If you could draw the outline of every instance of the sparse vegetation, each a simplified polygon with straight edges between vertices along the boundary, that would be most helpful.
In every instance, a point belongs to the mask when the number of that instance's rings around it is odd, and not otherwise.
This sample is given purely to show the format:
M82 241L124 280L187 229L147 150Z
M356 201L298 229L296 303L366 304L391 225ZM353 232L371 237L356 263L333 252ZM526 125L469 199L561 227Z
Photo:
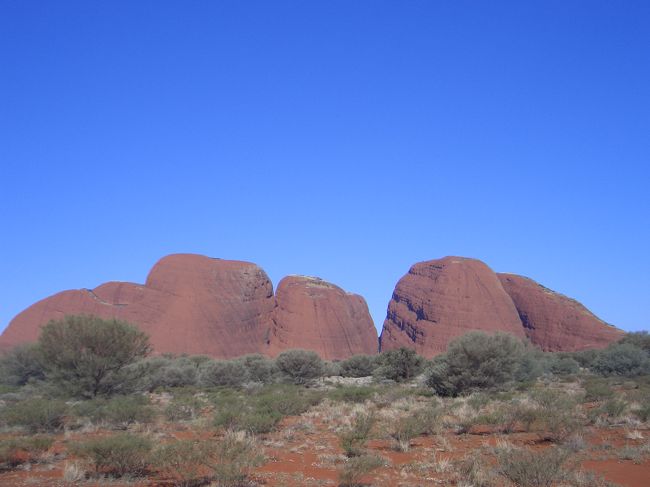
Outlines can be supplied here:
M316 453L308 462L339 476L340 485L369 485L379 481L389 484L447 483L460 486L553 485L605 487L611 485L591 471L576 470L577 460L608 458L643 466L650 455L648 436L650 382L647 375L637 375L639 362L628 358L646 356L644 336L636 336L602 351L549 355L508 336L474 333L456 340L447 353L429 363L406 348L375 356L357 356L341 362L326 363L310 351L286 351L275 360L255 354L223 362L203 356L173 356L141 357L95 383L72 375L54 374L38 346L6 355L1 365L0 414L0 484L8 470L23 469L47 472L46 463L56 464L66 483L119 478L118 482L141 481L187 487L208 485L237 487L272 478L281 485L285 474L288 485L310 485L311 479L301 472L279 473L274 469L295 465L302 454ZM624 442L624 447L594 443L592 432L604 429ZM384 457L387 447L401 451L397 456L413 460L391 466ZM275 459L273 469L262 459L265 454ZM485 435L482 448L477 446L475 435ZM602 372L604 362L620 372ZM31 368L28 357L38 357L39 362ZM497 434L497 447L487 447ZM86 363L82 375L96 365ZM99 384L96 395L89 384Z

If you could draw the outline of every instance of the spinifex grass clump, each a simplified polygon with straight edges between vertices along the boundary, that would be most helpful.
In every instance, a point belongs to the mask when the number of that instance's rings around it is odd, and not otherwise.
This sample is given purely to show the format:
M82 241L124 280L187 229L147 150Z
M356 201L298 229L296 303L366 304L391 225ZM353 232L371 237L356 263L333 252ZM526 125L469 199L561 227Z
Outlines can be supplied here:
M373 428L377 420L373 412L361 413L356 414L350 426L338 434L341 447L348 457L360 456L363 452L366 443L370 437Z
M96 475L106 475L121 477L126 475L133 476L140 476L148 471L149 455L153 445L150 440L141 436L124 433L81 442L74 444L71 449L74 454L88 460L93 466Z

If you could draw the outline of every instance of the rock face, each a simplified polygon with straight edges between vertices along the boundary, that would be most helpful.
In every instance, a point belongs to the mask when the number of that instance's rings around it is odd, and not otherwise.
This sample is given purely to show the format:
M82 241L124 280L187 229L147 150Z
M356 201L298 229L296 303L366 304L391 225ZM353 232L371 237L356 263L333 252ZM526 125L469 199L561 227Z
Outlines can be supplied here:
M59 319L68 314L91 314L106 318L118 318L134 323L149 335L154 349L158 352L204 354L227 358L260 351L275 306L271 281L263 270L252 263L215 259L191 254L174 254L161 259L152 269L144 285L111 281L92 290L87 289L64 291L36 303L15 317L0 338L0 344L4 348L36 340L42 326L52 319Z
M321 279L304 276L289 276L281 280L276 291L276 305L271 332L269 338L269 353L274 356L284 350L297 348L317 351L322 358L330 360L346 358L356 354L377 354L377 332L370 316L366 302L361 296L348 293L342 289Z
M602 321L581 304L576 301L549 289L528 278L511 274L497 274L504 288L512 299L518 311L526 336L543 350L548 351L575 351L593 348L603 348L623 337L624 332Z
M205 354L219 358L231 358L250 353L276 354L287 348L304 348L316 351L324 358L345 358L358 353L377 353L377 334L365 302L360 296L349 294L337 287L318 279L290 277L281 281L276 302L271 281L261 268L252 263L224 260L189 254L176 254L162 258L151 270L144 285L122 282L108 282L92 290L85 289L64 291L37 302L15 317L0 337L0 349L7 349L21 343L37 341L41 327L51 320L74 314L90 314L106 318L118 318L135 324L148 335L156 353Z
M459 257L447 257L440 259L417 263L398 282L389 305L380 340L381 351L403 347L412 348L425 357L431 357L444 352L451 340L472 330L481 330L489 332L504 331L524 339L525 335L517 310L494 272L485 264L477 260Z

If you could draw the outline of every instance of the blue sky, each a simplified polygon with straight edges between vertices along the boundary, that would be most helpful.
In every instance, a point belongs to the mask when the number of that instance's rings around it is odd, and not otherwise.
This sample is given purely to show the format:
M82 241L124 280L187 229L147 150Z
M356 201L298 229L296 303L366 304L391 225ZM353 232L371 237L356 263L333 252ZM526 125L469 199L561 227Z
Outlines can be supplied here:
M602 318L629 331L650 328L650 2L587 1L492 2L438 1L330 1L46 2L3 0L0 4L0 327L28 305L59 290L95 286L110 279L143 282L150 267L163 255L182 251L256 262L268 272L275 285L286 274L315 274L365 296L379 328L396 281L416 262L452 254L481 258L497 271L521 273L581 301Z

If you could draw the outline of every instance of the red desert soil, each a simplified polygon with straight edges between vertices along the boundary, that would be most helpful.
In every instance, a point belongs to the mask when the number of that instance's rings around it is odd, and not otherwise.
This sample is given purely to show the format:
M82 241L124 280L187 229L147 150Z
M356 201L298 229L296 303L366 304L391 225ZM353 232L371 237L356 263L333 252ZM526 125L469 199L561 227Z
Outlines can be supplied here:
M308 485L337 485L338 469L344 459L337 437L328 426L327 419L308 415L286 418L278 431L261 437L267 462L255 470L252 479L260 485L301 487ZM431 465L434 460L448 460L452 462L486 446L493 446L500 440L531 448L547 448L547 443L539 443L536 435L531 433L495 434L474 434L458 435L446 430L442 435L424 436L414 439L408 452L396 452L388 440L373 440L368 443L368 452L387 459L390 466L380 468L364 478L367 483L379 487L445 485L457 485L452 470L437 473L429 469L423 472L422 466ZM582 462L583 469L601 474L608 480L627 487L648 487L650 477L650 461L646 460L636 465L633 461L616 459L616 447L642 445L645 440L631 440L626 438L626 431L621 428L591 430L585 435L588 459ZM56 487L74 485L63 481L63 467L65 460L61 454L65 449L65 442L106 434L102 431L91 434L60 435L52 451L57 453L46 464L33 464L30 469L0 473L0 486L31 487L35 486ZM152 478L135 482L105 481L79 484L84 486L141 487L170 487L171 483L161 479ZM167 441L176 439L205 438L212 433L189 429L180 425L165 425L166 431L159 431ZM600 448L605 442L615 449L605 451Z

